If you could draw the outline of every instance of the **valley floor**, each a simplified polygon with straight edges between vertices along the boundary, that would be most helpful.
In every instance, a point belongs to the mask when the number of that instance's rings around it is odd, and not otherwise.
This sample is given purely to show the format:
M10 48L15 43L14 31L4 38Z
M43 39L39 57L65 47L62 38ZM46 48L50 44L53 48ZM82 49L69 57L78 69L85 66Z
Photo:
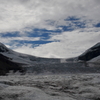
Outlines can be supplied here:
M96 74L96 73L94 74L64 74L56 75L48 74L50 75L44 74L37 75L31 74L21 75L15 74L11 74L7 76L0 76L0 100L100 100L100 74Z

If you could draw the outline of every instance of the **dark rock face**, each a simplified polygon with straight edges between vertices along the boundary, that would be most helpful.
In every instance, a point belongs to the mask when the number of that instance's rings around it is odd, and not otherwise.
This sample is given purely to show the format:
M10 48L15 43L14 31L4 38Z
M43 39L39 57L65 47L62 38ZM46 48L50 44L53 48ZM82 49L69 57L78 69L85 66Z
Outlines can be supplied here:
M0 43L0 52L5 52L10 51L8 49L4 44Z
M0 75L4 75L11 70L15 71L13 72L19 71L23 71L22 65L18 63L12 61L12 59L4 55L5 54L8 53L9 53L10 49L7 48L4 44L0 43ZM4 54L3 54L3 53L4 53Z
M79 60L87 61L92 59L100 55L100 43L98 43L92 47L85 52L81 55L78 57L78 61Z
M8 70L13 70L15 72L19 70L19 71L23 71L22 70L21 66L20 66L16 63L10 61L9 58L8 58L5 56L1 54L0 55L0 75L4 75L8 72L10 71Z

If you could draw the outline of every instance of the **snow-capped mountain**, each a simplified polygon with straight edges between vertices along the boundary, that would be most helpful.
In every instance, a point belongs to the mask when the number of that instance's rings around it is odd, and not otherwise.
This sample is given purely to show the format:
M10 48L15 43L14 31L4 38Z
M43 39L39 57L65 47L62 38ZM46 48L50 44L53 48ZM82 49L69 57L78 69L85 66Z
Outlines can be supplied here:
M21 64L25 67L26 64L26 66L29 65L30 66L37 62L39 63L43 63L43 61L47 61L45 62L49 61L56 62L56 61L60 62L60 60L59 59L55 59L43 58L29 55L16 52L12 50L7 48L6 46L1 43L0 44L0 54L1 54L9 59L10 61Z
M87 50L82 54L78 57L78 60L84 61L90 64L90 66L96 66L100 66L100 43L97 43L97 44L93 46ZM93 64L94 64L95 65L93 65Z
M3 71L4 69L11 70L16 70L14 69L18 70L17 69L19 70L20 68L27 69L28 67L32 68L33 67L37 67L38 64L39 66L42 65L47 65L51 63L53 64L56 63L60 63L60 59L55 59L49 58L51 59L47 58L42 58L34 56L29 55L16 52L6 47L4 44L0 43L0 64L1 66L0 67ZM3 67L4 66L6 67Z
M100 43L97 44L89 49L84 53L78 57L66 59L62 59L58 58L60 59L52 58L45 58L33 56L29 55L16 52L6 47L4 44L0 43L0 74L7 72L9 72L9 70L13 70L15 71L20 70L22 73L23 71L34 72L38 73L45 72L62 73L70 72L73 73L73 72L77 73L75 72L95 72L94 68L93 70L91 69L82 67L83 63L79 63L78 64L77 59L79 60L86 61L92 61L92 63L96 62L97 64L97 60L99 64L100 58Z
M88 61L98 56L100 56L100 43L98 43L92 47L84 52L84 53L77 58L80 60Z

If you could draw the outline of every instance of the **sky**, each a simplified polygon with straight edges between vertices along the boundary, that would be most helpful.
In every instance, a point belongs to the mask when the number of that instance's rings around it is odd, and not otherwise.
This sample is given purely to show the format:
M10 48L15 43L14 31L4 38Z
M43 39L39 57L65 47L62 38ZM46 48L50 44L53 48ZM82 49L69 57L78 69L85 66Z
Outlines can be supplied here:
M47 0L0 0L0 42L4 44L11 49L15 50L15 51L41 57L54 58L67 58L79 56L81 54L86 50L100 41L100 0L51 0L53 1Z

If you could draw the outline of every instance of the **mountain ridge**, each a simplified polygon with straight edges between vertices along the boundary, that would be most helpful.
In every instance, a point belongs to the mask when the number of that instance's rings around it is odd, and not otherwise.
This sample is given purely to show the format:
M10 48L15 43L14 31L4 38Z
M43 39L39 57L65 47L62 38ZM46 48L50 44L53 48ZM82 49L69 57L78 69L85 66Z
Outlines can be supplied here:
M100 56L100 42L96 44L90 48L85 51L84 53L79 56L78 57L79 61L80 60L88 61L98 56Z
M19 53L12 50L6 47L4 44L0 43L0 70L1 68L0 74L4 74L10 71L11 70L15 71L26 72L26 71L39 73L49 71L54 73L58 72L56 73L73 72L77 71L82 72L90 72L87 70L91 70L91 72L95 72L95 69L92 70L92 69L82 67L85 61L86 62L92 61L94 64L99 58L99 63L100 61L100 43L97 44L87 50L82 54L77 57L67 59L67 58L62 59L58 58L59 59L55 58L46 58L38 57L26 54ZM79 63L79 61L82 61L82 63ZM99 65L100 67L100 64Z

